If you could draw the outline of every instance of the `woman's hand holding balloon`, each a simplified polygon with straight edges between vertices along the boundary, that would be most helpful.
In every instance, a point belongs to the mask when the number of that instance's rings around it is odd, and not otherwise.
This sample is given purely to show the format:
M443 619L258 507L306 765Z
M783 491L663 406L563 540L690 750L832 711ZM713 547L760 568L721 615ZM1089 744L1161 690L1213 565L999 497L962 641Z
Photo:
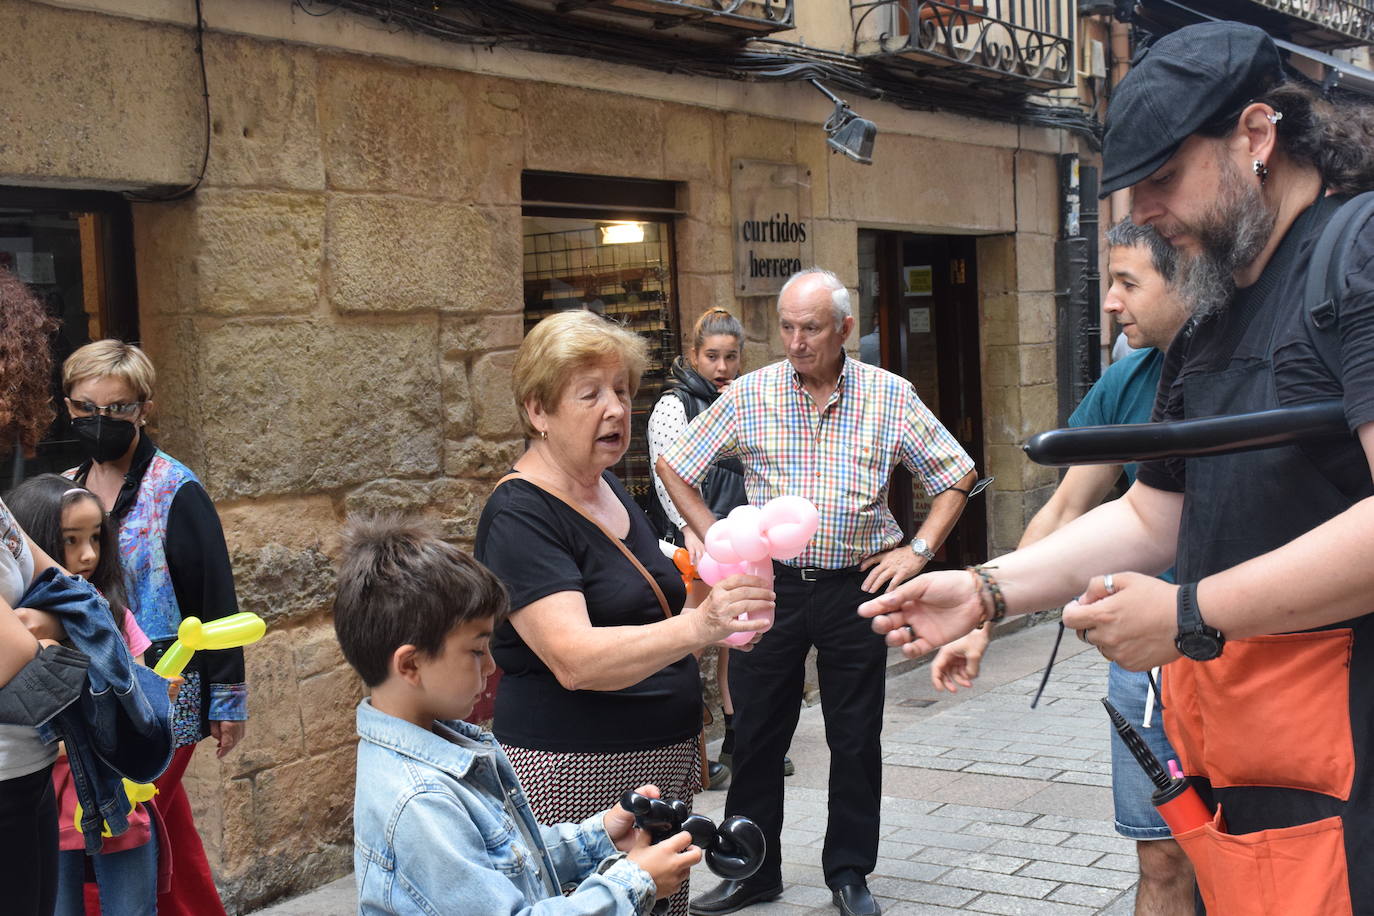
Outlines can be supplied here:
M819 517L815 506L801 497L782 495L761 508L748 505L737 507L707 530L704 540L705 551L696 564L698 575L708 585L716 586L736 576L745 576L759 580L771 594L773 575L772 560L795 559L818 529ZM726 645L739 648L757 640L757 635L771 627L775 608L770 599L769 607L755 610L744 609L740 612L755 616L766 615L765 626L745 629L734 626L724 640Z
M759 576L735 573L714 585L708 598L695 608L683 612L689 614L695 614L702 629L702 644L722 642L733 648L747 648L772 625L775 608L775 596L770 583Z

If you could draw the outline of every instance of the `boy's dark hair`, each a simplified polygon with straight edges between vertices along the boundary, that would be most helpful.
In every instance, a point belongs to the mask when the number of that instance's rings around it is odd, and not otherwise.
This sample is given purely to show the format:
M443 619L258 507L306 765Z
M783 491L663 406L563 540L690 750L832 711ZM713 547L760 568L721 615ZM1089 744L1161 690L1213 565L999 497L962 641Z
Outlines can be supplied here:
M465 552L439 538L428 525L418 519L389 514L350 517L343 532L343 553L333 610L335 631L344 655L370 688L388 679L390 658L398 647L409 644L432 657L441 651L445 640L455 627L473 620L493 618L493 627L501 622L510 610L507 592L498 578Z
M122 627L124 609L128 606L115 527L96 495L73 481L59 475L49 473L39 475L24 481L6 494L4 500L18 524L35 544L57 563L65 565L65 552L61 521L62 511L80 500L89 499L101 510L100 555L95 568L87 580L105 596L118 626Z

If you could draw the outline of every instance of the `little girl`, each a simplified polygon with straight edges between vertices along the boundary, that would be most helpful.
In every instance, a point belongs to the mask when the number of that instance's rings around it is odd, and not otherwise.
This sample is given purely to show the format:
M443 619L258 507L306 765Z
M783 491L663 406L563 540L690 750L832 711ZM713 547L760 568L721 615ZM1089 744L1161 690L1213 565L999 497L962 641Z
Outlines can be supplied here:
M136 662L151 644L127 608L115 533L96 495L58 475L44 474L23 482L6 496L5 503L34 543L57 560L72 574L82 576L104 594ZM89 857L99 889L102 916L151 916L155 915L158 875L155 812L151 805L139 804L129 818L129 830L117 837L105 837L100 854ZM87 864L83 838L74 823L77 798L65 755L55 763L52 777L59 802L59 860L56 916L83 916L85 911L83 895Z

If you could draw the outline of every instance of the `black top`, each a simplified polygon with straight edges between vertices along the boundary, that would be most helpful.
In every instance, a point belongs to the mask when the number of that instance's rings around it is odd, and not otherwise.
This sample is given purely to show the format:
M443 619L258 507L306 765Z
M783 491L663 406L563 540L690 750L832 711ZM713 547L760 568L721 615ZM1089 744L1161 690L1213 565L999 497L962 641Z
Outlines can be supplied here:
M1323 363L1304 316L1303 285L1307 255L1338 202L1332 198L1322 202L1324 213L1299 230L1295 224L1256 283L1237 292L1229 306L1199 325L1188 325L1167 351L1152 421L1185 419L1184 383L1190 375L1238 367L1266 358L1272 359L1275 391L1279 406L1296 406L1341 397L1351 431L1374 419L1374 227L1367 223L1356 236L1348 260L1349 294L1339 305L1341 379L1336 379ZM1321 471L1344 492L1356 493L1368 485L1369 469L1357 440L1327 441L1302 446ZM1148 486L1182 493L1186 479L1186 459L1168 459L1141 464L1139 479ZM1250 322L1273 308L1281 309L1271 354L1238 349ZM1298 269L1290 271L1278 269L1289 246Z
M189 481L179 488L168 511L164 550L177 602L183 617L194 616L206 621L237 613L238 606L231 565L221 524L212 501L203 487L195 481ZM196 652L191 667L201 671L205 683L231 685L245 683L244 650L234 649ZM144 429L111 514L116 525L120 525L135 503L142 480L156 452L156 446ZM89 459L78 468L75 480L84 485L91 466ZM203 713L209 709L208 693L201 704Z
M696 660L689 654L632 686L616 691L567 690L507 621L493 634L492 653L504 673L496 695L493 731L500 742L518 747L559 752L613 752L659 748L686 740L700 732L702 707ZM558 499L523 480L511 480L497 488L485 506L478 524L475 555L504 582L516 612L543 597L566 591L583 592L592 626L648 625L665 619L662 608L650 585L600 529ZM656 579L675 614L683 606L686 592L679 573L661 551L647 519L612 473L602 474L630 515L630 532L623 542Z

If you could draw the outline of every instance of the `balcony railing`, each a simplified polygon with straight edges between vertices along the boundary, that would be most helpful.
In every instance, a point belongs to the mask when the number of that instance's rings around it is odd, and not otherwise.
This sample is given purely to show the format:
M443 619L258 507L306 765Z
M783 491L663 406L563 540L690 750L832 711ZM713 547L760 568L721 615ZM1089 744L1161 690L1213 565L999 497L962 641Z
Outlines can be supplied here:
M1290 24L1295 40L1318 47L1335 47L1374 43L1374 3L1369 0L1251 0L1261 6L1282 13L1300 22Z
M794 0L552 0L549 4L559 13L601 13L613 16L626 16L649 21L658 29L672 29L684 26L705 28L712 31L732 33L742 37L759 36L794 28Z
M1073 0L851 0L851 15L855 31L855 51L859 56L886 61L903 61L928 68L940 68L941 74L967 82L995 81L1000 90L1031 92L1068 87L1074 84L1074 40L1076 17Z

